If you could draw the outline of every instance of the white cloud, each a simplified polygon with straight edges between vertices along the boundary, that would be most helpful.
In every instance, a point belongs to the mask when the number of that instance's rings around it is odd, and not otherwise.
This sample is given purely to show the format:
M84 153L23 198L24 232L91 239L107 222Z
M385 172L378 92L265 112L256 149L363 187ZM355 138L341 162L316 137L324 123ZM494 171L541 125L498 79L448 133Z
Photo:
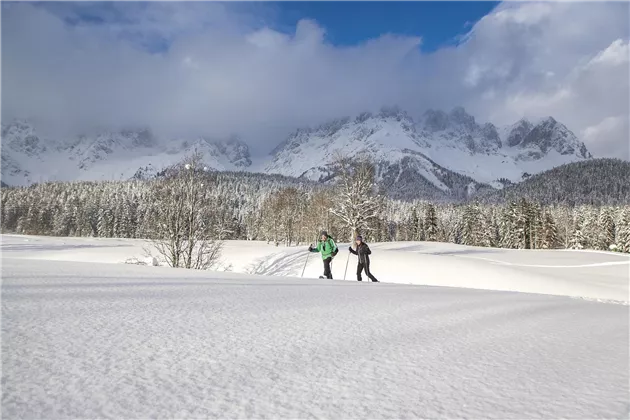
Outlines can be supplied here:
M617 39L607 48L601 52L589 62L588 66L591 67L599 65L623 65L628 63L629 59L629 46L628 42L621 39Z
M417 115L428 107L445 108L463 104L478 120L506 124L525 116L554 116L581 136L597 156L618 156L628 149L628 3L504 3L474 25L461 44L429 54L421 53L421 38L387 35L350 47L333 46L326 41L326 30L315 21L302 20L292 34L272 30L273 14L260 4L255 10L218 3L175 2L91 4L87 2L39 7L29 4L2 4L2 118L16 117L34 117L51 129L63 131L86 130L95 126L117 127L146 124L165 136L202 134L219 136L240 133L260 150L269 150L294 128L395 103ZM87 14L99 16L100 22L87 24L79 19ZM159 46L170 45L164 52Z
M630 160L630 141L626 140L625 146L617 144L615 140L619 138L624 138L628 139L628 133L630 133L630 127L627 115L620 115L605 118L598 124L586 128L580 133L578 133L585 142L593 146L593 153L611 151L615 152L610 156L622 159Z

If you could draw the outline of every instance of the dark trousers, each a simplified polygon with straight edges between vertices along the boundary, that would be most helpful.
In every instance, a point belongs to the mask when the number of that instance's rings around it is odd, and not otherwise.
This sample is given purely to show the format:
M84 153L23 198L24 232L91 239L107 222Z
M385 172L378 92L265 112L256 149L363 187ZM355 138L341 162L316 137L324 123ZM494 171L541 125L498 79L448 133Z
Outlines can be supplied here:
M378 281L371 273L369 267L370 265L369 260L362 263L358 263L357 268L357 279L358 281L362 281L362 279L361 275L364 270L369 279L373 281L373 282L377 282Z
M323 260L324 264L324 275L327 279L331 279L333 278L332 276L331 267L332 257L329 257Z

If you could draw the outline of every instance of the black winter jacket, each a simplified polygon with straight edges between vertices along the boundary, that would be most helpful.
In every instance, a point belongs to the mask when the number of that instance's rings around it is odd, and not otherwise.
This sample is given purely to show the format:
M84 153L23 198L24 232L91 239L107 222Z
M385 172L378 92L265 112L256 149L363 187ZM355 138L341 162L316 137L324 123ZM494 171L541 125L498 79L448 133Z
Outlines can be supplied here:
M369 247L366 243L362 242L358 247L356 251L351 247L349 248L350 252L358 256L359 263L364 264L369 264L369 256L371 253L371 251Z

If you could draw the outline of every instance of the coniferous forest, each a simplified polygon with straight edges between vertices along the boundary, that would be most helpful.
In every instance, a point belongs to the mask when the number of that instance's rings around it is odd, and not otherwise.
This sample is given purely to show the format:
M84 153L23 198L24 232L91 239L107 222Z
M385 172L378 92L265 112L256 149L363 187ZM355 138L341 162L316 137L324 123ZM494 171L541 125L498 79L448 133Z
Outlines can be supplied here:
M531 176L517 184L512 184L501 190L483 191L478 198L484 202L501 203L514 198L522 197L545 205L562 204L573 206L583 204L600 205L625 205L630 204L630 162L617 159L595 159L562 165L545 172Z
M323 185L285 177L246 173L210 172L185 166L192 172L185 183L179 182L185 169L181 165L153 180L101 182L46 183L20 188L2 188L2 232L38 235L163 239L175 234L164 227L175 220L174 207L191 214L190 221L177 223L195 223L195 230L201 229L212 239L262 240L280 245L308 244L314 241L319 231L325 229L338 241L349 241L352 234L361 233L371 242L394 241L437 241L477 246L522 249L591 249L630 252L630 205L600 196L596 201L592 191L558 200L544 188L539 188L541 196L536 196L534 187L524 186L526 193L505 195L503 200L480 200L461 203L395 200L380 194L367 162L361 170L348 170L335 185ZM533 183L558 185L556 181L545 181L544 173Z

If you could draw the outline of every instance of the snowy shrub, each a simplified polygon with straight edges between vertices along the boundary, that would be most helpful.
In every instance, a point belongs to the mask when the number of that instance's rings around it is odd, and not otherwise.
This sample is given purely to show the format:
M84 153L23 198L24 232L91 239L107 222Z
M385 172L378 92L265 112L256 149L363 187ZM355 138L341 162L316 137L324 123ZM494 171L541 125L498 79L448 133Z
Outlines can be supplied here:
M130 258L129 258L123 263L127 264L140 265L147 265L147 262L134 257Z

